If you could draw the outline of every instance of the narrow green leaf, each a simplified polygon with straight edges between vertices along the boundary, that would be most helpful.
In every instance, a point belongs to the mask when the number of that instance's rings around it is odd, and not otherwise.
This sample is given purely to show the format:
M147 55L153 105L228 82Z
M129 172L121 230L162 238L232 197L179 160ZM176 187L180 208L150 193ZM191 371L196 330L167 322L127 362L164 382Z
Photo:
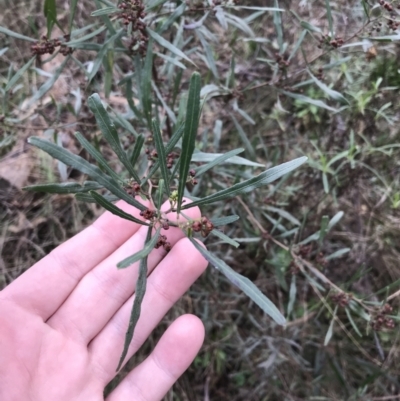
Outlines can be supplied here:
M157 33L148 28L147 27L147 31L150 36L158 43L163 47L164 47L172 53L179 57L180 57L186 60L192 64L196 66L196 64L187 57L185 53L169 42Z
M234 115L230 113L230 116L236 128L240 138L243 144L253 159L257 158L255 152L254 148L245 132L242 127L237 120Z
M107 162L100 152L88 141L84 137L81 133L77 132L76 131L75 136L86 151L96 160L100 167L108 173L112 178L118 182L122 182L122 180L114 171L108 164Z
M43 184L28 186L24 187L23 189L28 191L43 192L47 193L68 194L82 193L87 192L93 190L101 189L103 187L96 182L92 181L85 181L82 185L78 183L74 182L57 183Z
M57 20L57 17L56 4L55 0L45 0L44 3L44 16L46 17L47 21L47 35L50 39L52 29Z
M231 238L222 232L214 229L214 230L211 231L211 233L222 240L223 242L233 246L236 248L239 247L240 243Z
M244 150L243 148L239 148L226 153L218 157L212 161L203 166L199 167L196 171L196 176L199 176L203 174L207 171L216 166L226 161L232 157L243 152Z
M141 225L149 226L149 224L144 221L140 220L125 212L110 202L103 196L94 191L90 191L89 193L98 204L113 214L118 216L126 220L128 220Z
M2 33L8 36L13 37L17 39L33 42L34 42L38 41L36 39L25 36L10 30L4 27L0 26L0 33Z
M322 243L328 231L329 217L326 215L325 214L322 218L321 223L321 227L319 233L319 245L321 246Z
M307 34L307 30L303 30L292 51L288 59L289 62L294 56L298 50L302 43L304 39L306 34Z
M356 333L360 336L358 337L362 337L362 335L356 324L353 319L351 315L350 309L346 307L345 310L347 316L349 321L351 324Z
M109 6L97 10L91 13L91 17L95 17L100 16L107 15L115 13L120 13L121 11L122 10L118 8L113 6Z
M348 253L351 251L351 248L343 248L325 257L325 260L329 261L330 260L339 258Z
M184 124L182 124L174 133L169 141L166 146L166 152L167 154L171 152L181 137L184 131ZM152 177L154 173L158 170L159 166L159 162L157 159L154 164L151 168L147 176L142 180L141 185L143 185L146 181ZM172 174L172 177L174 177L174 174Z
M189 238L192 243L198 251L202 254L205 259L228 278L231 283L240 289L254 302L279 325L285 325L286 321L284 317L275 305L247 278L236 272L223 261L216 256L212 254L192 238Z
M136 139L136 140L130 159L130 163L133 169L134 169L137 162L139 157L144 143L144 137L141 133Z
M35 137L28 138L28 143L33 145L44 151L56 159L88 175L101 185L103 186L120 199L124 200L129 204L143 211L146 210L146 207L131 197L111 178L101 171L98 167L91 164L79 156L73 154L67 150L41 138Z
M275 207L269 206L267 206L266 209L267 210L271 212L274 212L278 214L283 218L291 222L292 224L300 226L301 224L299 220L286 211Z
M94 114L98 125L104 137L110 145L113 150L119 159L130 174L137 182L140 182L140 179L130 162L126 153L123 149L120 142L118 133L107 112L103 105L99 96L97 93L96 93L89 97L88 102L89 108Z
M349 104L348 100L339 92L336 91L330 88L324 83L319 80L309 71L308 72L312 79L320 89L330 97L330 98Z
M313 32L322 33L321 29L313 25L306 21L302 20L300 23L301 27L305 29L310 32Z
M167 157L164 146L162 136L158 122L155 118L152 121L153 132L153 136L156 149L158 156L159 166L160 164L161 175L165 183L169 183L169 172L167 166ZM169 186L167 184L165 188L168 198L170 195Z
M186 66L175 58L173 57L168 56L158 52L154 52L154 54L169 62L182 69L186 69Z
M330 2L330 0L325 0L325 3L328 20L329 25L329 29L331 38L335 37L334 36L333 21L331 9Z
M283 35L282 24L281 11L274 11L273 14L273 20L275 27L277 35L277 40L279 48L279 51L282 52L283 50ZM279 5L278 0L275 0L274 5L275 9L280 9Z
M202 163L211 162L220 157L224 155L225 154L217 153L206 153L198 151L195 151L192 156L191 162L198 162ZM229 164L234 164L253 167L265 167L263 164L257 163L241 157L237 156L234 156L229 158L226 162L231 163Z
M139 120L142 120L143 119L143 115L142 114L138 109L135 104L133 98L132 84L132 80L131 79L127 79L126 82L126 98L128 102L130 108L135 115Z
M335 318L337 312L338 306L336 306L334 310L331 322L325 337L324 342L324 346L327 346L329 343L332 337L333 333L333 329Z
M70 10L68 28L68 29L71 34L73 24L74 16L75 18L76 9L78 1L79 0L71 0L70 3Z
M161 228L159 227L150 241L146 242L146 244L142 250L134 254L123 260L117 264L118 269L126 268L143 258L147 257L154 248L158 240L160 234Z
M141 310L141 305L146 291L147 275L148 270L147 265L147 255L141 261L139 267L139 272L135 292L135 296L129 322L128 329L125 336L124 346L116 371L119 371L128 352L129 346L132 340L135 328L140 316ZM145 245L146 247L151 240L152 229L149 227L146 238Z
M77 193L76 195L75 193L75 198L79 201L85 202L88 203L97 203L93 197L88 193ZM104 195L104 197L107 201L111 202L115 202L119 200L119 198L114 195Z
M47 80L32 97L28 102L28 106L30 106L37 101L43 97L53 86L60 76L70 58L69 54L63 61L53 74L52 77Z
M160 209L163 203L163 196L165 188L165 183L163 179L160 179L158 183L157 196L157 205L158 209Z
M124 34L124 31L122 28L111 37L103 44L98 52L96 59L94 61L92 69L89 74L88 83L90 83L97 73L99 69L103 62L105 56L108 50L112 43L118 39Z
M336 213L329 222L328 227L328 231L330 231L332 227L338 223L341 219L343 217L344 213L343 211L340 211Z
M148 124L149 129L151 129L152 102L152 81L153 59L153 41L149 40L147 49L146 56L143 68L140 73L140 81L142 107L144 114Z
M70 46L74 46L78 44L79 43L83 42L96 36L103 32L106 28L105 26L102 26L92 32L85 35L81 37L70 41L65 43L65 45Z
M289 299L287 311L287 315L288 317L291 315L296 298L297 291L296 280L296 276L294 273L292 276L291 283L289 291Z
M36 59L36 56L34 56L22 67L18 70L14 76L10 79L5 88L5 92L7 92L15 85L18 80L29 68Z
M195 146L195 141L199 122L200 112L200 100L201 78L199 73L196 72L192 74L190 82L188 99L186 113L185 126L182 141L182 149L180 159L180 171L178 191L177 211L179 212L181 208L183 196L192 156Z
M182 207L183 210L191 207L202 205L209 204L239 195L253 190L260 187L268 184L290 172L304 163L307 159L307 157L301 157L285 163L267 170L257 176L242 182L236 184L229 188L227 188L216 193L195 201Z
M338 112L339 110L327 105L327 104L320 100L315 99L299 94L282 90L280 92L284 94L289 97L299 100L305 103L311 104L316 106L322 108L329 110L329 111Z
M211 219L212 224L213 222L214 227L216 227L230 224L238 220L240 217L236 215L233 215L229 216L218 218Z

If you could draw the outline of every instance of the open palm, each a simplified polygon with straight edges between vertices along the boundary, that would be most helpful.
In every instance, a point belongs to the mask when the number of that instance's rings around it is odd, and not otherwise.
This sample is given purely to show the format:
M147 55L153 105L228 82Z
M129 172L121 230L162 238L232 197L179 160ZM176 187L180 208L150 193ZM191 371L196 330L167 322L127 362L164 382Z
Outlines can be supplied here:
M0 399L6 401L92 401L103 400L104 387L113 379L123 345L134 295L133 293L138 273L138 263L124 270L117 270L115 264L142 248L148 228L122 219L106 212L96 222L45 257L0 293ZM107 397L107 401L141 400L152 401L160 400L193 360L203 342L204 330L201 321L193 315L184 315L177 319L168 329L147 359L130 372L114 391ZM165 232L173 248L168 254L161 248L153 251L148 258L149 276L141 314L126 360L136 352L165 314L205 269L207 263L179 229L171 228ZM140 219L139 212L121 201L117 206ZM197 208L192 208L185 213L192 218L200 218L200 213Z

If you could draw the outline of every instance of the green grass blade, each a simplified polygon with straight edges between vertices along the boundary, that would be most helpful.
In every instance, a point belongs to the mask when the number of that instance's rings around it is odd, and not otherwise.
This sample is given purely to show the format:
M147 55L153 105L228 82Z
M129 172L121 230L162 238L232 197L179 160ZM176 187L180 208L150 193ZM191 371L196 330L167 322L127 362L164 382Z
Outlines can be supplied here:
M59 183L43 184L27 186L22 189L29 191L42 192L46 193L67 194L83 193L103 188L103 187L96 182L90 181L85 181L82 185L78 183L73 182Z
M207 164L196 169L196 176L199 176L203 174L210 169L224 162L232 157L236 156L236 155L241 153L245 150L243 148L239 148L226 153L218 157L214 160L208 163Z
M116 196L142 211L146 210L145 206L131 197L119 186L117 182L100 170L98 167L91 164L79 156L72 153L61 147L41 138L35 137L30 137L27 142L33 145L44 151L56 159L76 169L89 176Z
M147 276L147 255L141 261L139 267L139 273L136 285L135 296L129 322L128 329L125 336L125 340L123 349L116 371L119 371L126 356L128 352L129 346L132 340L135 328L140 316L141 310L141 306L144 296L146 290ZM145 246L151 241L151 235L153 229L149 228L146 239Z
M258 287L247 278L236 272L223 261L216 256L212 254L192 238L189 238L192 243L198 251L202 254L204 258L218 270L226 276L231 283L239 288L268 315L279 325L285 325L286 321L284 317L278 309L258 288Z
M155 146L157 151L159 164L161 172L161 175L165 183L169 183L169 172L167 166L167 157L164 146L162 136L159 125L156 119L153 119L152 122L153 131L153 135ZM165 189L169 198L170 195L169 186L166 184Z
M113 150L119 159L134 179L139 183L140 179L130 162L125 151L123 149L120 142L118 133L115 126L111 120L106 110L103 105L99 96L97 93L96 93L89 97L88 102L89 108L94 114L98 125L104 137L110 145Z
M90 190L90 194L96 202L97 203L105 209L112 213L113 214L127 220L134 222L134 223L142 225L149 226L149 224L144 221L140 220L125 212L106 199L106 198L96 192Z
M165 181L162 179L160 179L158 183L157 196L157 208L160 209L163 203L163 195L165 187Z
M85 202L88 203L97 203L93 197L88 193L77 193L76 195L75 193L75 198L79 201ZM114 195L105 195L104 197L107 201L111 202L115 202L119 200L119 198Z
M36 56L34 56L22 67L18 70L14 76L10 79L5 88L5 92L7 92L15 85L18 80L29 68L36 59Z
M112 169L99 151L88 141L84 137L81 133L77 132L76 131L75 136L86 151L96 160L100 167L108 173L112 178L118 182L122 182L122 180Z
M239 195L253 190L262 186L264 186L272 182L295 169L304 163L307 159L307 157L300 157L267 170L257 176L242 182L236 184L229 188L227 188L216 193L195 201L181 208L185 209L196 206L209 204Z
M195 146L195 141L199 122L200 112L200 101L201 79L200 74L195 72L191 76L188 99L186 113L185 126L182 141L182 149L180 159L180 171L178 191L177 211L179 212L181 208L183 196L192 156Z
M134 254L123 260L117 264L118 269L121 269L129 267L129 266L143 258L147 257L154 248L158 240L158 238L160 234L161 228L159 227L150 241L146 242L146 244L142 250Z

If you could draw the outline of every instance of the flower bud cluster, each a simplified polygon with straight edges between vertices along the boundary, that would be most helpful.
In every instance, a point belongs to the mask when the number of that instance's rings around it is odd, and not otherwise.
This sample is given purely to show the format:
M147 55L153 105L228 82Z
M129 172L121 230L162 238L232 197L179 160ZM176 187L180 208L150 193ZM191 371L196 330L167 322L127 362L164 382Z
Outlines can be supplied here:
M198 184L198 180L195 178L196 172L194 169L191 169L189 172L189 178L190 182L194 185Z
M142 0L125 0L119 4L118 8L119 8L123 11L116 17L121 20L125 26L132 24L132 35L128 46L131 52L136 53L136 52L143 56L145 55L147 47L148 37L146 29L146 25L143 21L146 15L144 6Z
M213 224L206 216L202 217L200 221L195 221L192 223L192 227L191 227L194 232L201 232L202 237L207 237L212 230L214 229L214 225Z
M124 188L127 194L131 195L133 197L137 196L140 192L141 191L141 187L140 184L135 181L131 180L125 188Z
M395 325L394 320L386 315L387 315L393 311L393 309L389 304L385 304L371 323L372 328L376 331L379 331L383 329L383 328L388 329L394 329Z
M391 313L393 309L389 304L385 304L381 310L379 312L371 324L372 328L376 331L380 331L384 328L388 329L392 329L395 327L395 323L393 319L388 317L387 315Z
M41 55L50 54L50 55L54 53L57 47L60 47L60 53L66 56L72 53L73 49L64 45L59 39L48 39L46 35L43 35L39 41L32 44L31 49L32 54L40 56ZM66 41L70 41L70 36L65 34L64 39Z
M329 37L331 36L323 35L323 37L319 39L320 45L319 43L318 48L322 48L324 45L328 45L336 49L337 48L341 47L344 43L343 37L337 36L334 38Z
M150 220L154 218L156 214L154 210L147 209L145 210L140 212L140 216L144 217L145 220Z
M331 298L334 303L342 307L344 307L348 306L349 303L352 298L352 294L348 294L343 292L339 293L337 293L332 296Z
M281 69L285 69L289 66L290 62L289 60L285 60L283 56L281 54L277 53L275 55L276 62L279 64L279 68Z
M167 164L167 168L170 169L172 168L174 161L179 155L175 152L172 152L167 155L167 161L166 159Z
M168 252L170 251L172 247L170 243L170 242L167 241L167 237L164 235L160 235L160 236L155 246L156 249L160 248L162 246L166 252Z

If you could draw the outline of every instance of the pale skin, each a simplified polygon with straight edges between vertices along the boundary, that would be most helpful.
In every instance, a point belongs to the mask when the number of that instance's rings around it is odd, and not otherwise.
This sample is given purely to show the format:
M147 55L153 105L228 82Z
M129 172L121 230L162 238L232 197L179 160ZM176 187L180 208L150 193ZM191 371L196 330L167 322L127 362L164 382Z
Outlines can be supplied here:
M134 295L135 282L138 272L138 262L125 270L117 270L116 263L142 248L147 228L105 212L90 226L38 262L0 293L0 401L97 401L104 400L103 392L106 385L114 378L123 345ZM181 374L186 370L197 354L203 342L204 330L202 322L194 315L183 315L172 323L149 356L129 373L113 392L107 396L106 401L160 401ZM173 247L168 254L162 249L153 250L148 259L149 275L141 315L125 362L136 352L174 303L180 298L207 267L207 263L185 236L181 229L172 227L164 233ZM139 211L120 201L118 207L140 219ZM199 208L191 208L184 213L192 219L200 218Z

